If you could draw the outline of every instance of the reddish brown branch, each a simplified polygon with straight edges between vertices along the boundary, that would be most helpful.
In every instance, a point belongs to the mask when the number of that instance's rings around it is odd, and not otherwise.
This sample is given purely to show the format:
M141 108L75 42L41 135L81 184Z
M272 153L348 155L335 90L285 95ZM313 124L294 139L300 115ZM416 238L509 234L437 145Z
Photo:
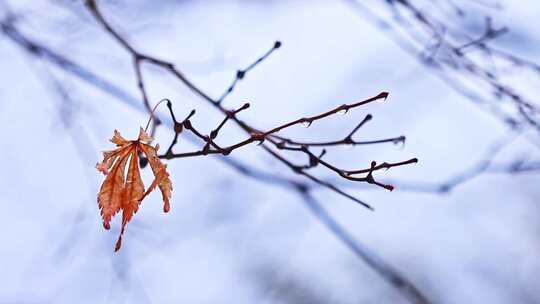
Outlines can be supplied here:
M227 119L235 121L242 129L250 134L249 138L241 142L222 148L217 145L210 136L205 136L194 128L188 118L183 123L183 128L187 129L207 143L202 150L182 153L172 153L171 148L162 157L170 159L209 155L210 154L220 154L227 155L234 150L256 141L263 142L268 136L287 128L299 124L306 123L309 125L315 121L322 119L334 114L367 104L376 100L387 98L388 92L383 92L374 97L351 104L344 104L333 109L318 115L298 119L281 125L265 132L261 132L240 120L235 116L229 116L230 110L225 109L217 102L213 100L194 85L179 71L175 68L173 64L139 53L133 48L123 39L119 42L124 46L127 45L126 49L135 57L144 60L162 67L174 74L182 82L204 99L208 101L226 115ZM329 188L351 200L351 196L338 189L335 185ZM314 182L329 187L317 179L310 178ZM177 143L177 134L170 147ZM387 140L373 141L372 143L386 142L391 141ZM391 186L379 184L387 189L393 188ZM103 26L107 31L112 30L110 26ZM401 139L402 137L390 139L394 142ZM97 21L105 22L102 16ZM286 165L282 158L276 158ZM95 15L101 16L100 12L94 12ZM278 143L273 142L279 149ZM298 167L294 167L297 174ZM117 37L120 35L116 34L112 37ZM210 145L216 149L210 149ZM353 201L359 202L358 198ZM90 6L91 9L96 6ZM378 184L376 182L371 183Z
M231 94L240 80L244 79L247 73L258 65L271 55L274 51L281 47L281 41L276 41L273 46L273 47L243 70L238 70L231 84L222 95L222 96L215 101L219 104L222 103L227 96Z
M237 149L254 142L262 143L266 140L271 138L269 136L282 130L298 124L307 124L308 126L315 121L322 119L340 112L346 112L351 109L373 102L373 101L387 98L388 92L383 92L373 97L351 104L344 104L328 111L317 115L301 118L278 126L268 131L260 131L241 120L235 115L230 115L233 111L224 108L219 100L215 100L210 97L190 81L171 63L142 53L138 51L117 32L110 25L100 12L96 3L94 0L86 0L87 6L96 19L111 36L132 55L136 65L146 62L159 66L176 76L178 80L226 116L226 121L230 120L234 122L249 135L249 138L235 144L230 145L223 148L216 144L212 136L203 134L194 127L189 119L182 122L182 128L188 130L203 141L205 145L201 150L182 153L172 153L172 147L178 142L178 131L166 154L160 157L170 159L209 155L210 154L218 154L227 155ZM274 152L268 149L264 149L282 163L288 166L296 173L306 176L317 184L325 186L346 197L352 199L352 196L346 194L333 185L330 186L316 178L306 175L302 166L296 166L287 161L284 157L280 157ZM394 189L389 185L384 185L374 181L371 177L366 179L350 177L347 179L373 183L388 189ZM273 49L261 57L246 70L253 68L271 53L275 49L279 47L282 43L276 43ZM282 142L278 142L274 140L269 140L276 148L283 149ZM307 154L312 160L314 156L303 149L297 151ZM354 133L363 123L360 123L350 134ZM384 142L388 142L389 140L373 141L373 143ZM180 128L175 120L175 130ZM326 167L332 170L331 165ZM170 112L172 113L171 107L169 106ZM359 202L358 198L353 200Z

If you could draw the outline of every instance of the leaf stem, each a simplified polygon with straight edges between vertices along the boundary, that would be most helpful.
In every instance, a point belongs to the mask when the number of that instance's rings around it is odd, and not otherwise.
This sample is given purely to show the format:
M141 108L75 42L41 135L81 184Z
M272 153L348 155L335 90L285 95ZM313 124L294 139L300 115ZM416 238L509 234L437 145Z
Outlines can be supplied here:
M154 113L156 109L161 103L165 101L170 102L170 100L165 98L161 100L155 105L150 113L150 117L149 117L148 121L144 130L146 132L149 126L152 119L153 117L154 119Z

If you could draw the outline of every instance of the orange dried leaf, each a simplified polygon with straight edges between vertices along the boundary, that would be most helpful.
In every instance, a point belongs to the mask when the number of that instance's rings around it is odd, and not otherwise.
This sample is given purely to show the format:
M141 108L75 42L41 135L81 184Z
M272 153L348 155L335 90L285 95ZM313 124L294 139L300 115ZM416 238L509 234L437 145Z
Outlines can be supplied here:
M172 188L172 184L166 169L166 165L162 164L157 155L157 150L160 146L152 147L149 143L153 140L141 127L138 139L133 141L129 141L123 138L116 129L110 141L117 145L118 148L103 153L104 157L102 162L97 164L96 168L106 176L99 193L97 199L105 229L109 229L111 220L118 211L122 210L122 225L120 234L114 251L120 250L122 238L126 226L138 209L141 202L156 186L159 187L162 193L164 204L164 211L168 212L170 208L170 200ZM145 192L143 182L140 174L139 161L139 153L144 154L148 159L155 178L150 187ZM126 177L125 170L129 160L129 164Z
M171 196L172 188L172 183L166 170L166 166L160 161L157 155L157 150L160 148L158 143L155 148L149 145L143 144L142 143L141 147L147 157L152 170L155 177L154 181L148 189L144 196L145 196L157 186L158 186L161 192L164 203L164 212L168 212L170 209L170 205L169 200Z

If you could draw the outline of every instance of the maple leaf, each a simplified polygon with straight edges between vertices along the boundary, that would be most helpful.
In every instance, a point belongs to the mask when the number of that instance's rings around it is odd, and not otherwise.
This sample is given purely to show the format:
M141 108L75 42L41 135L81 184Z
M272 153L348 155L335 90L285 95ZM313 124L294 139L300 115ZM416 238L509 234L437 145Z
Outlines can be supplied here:
M165 166L159 159L157 155L159 144L154 147L150 145L152 139L141 127L137 140L125 140L116 129L110 141L117 145L116 149L103 152L103 162L96 164L96 169L106 175L106 177L97 196L98 205L101 212L103 223L105 229L110 229L110 221L121 209L122 213L122 224L121 231L115 246L115 252L120 249L126 225L137 211L143 199L158 186L162 194L164 205L164 212L170 211L170 201L172 189L172 184ZM154 175L154 179L150 186L146 191L140 174L139 161L139 154L146 155ZM126 166L128 167L126 176Z

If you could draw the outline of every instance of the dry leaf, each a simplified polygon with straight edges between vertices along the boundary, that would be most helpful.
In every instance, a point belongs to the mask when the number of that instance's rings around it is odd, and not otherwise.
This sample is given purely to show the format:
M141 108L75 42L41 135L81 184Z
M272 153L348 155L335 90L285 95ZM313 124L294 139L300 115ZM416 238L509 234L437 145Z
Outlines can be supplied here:
M110 229L110 222L113 216L122 209L122 226L120 234L115 247L115 251L119 250L121 246L122 238L126 225L137 211L142 200L153 190L158 186L162 194L164 205L164 213L170 210L170 200L172 188L172 184L165 166L156 155L160 145L153 147L149 144L153 140L141 127L139 135L137 140L130 141L123 138L116 129L110 141L116 144L117 148L112 150L103 152L104 157L102 162L97 164L96 168L106 176L99 193L97 199L105 229ZM140 153L147 157L155 178L149 188L145 192L138 162ZM126 176L126 165L128 167Z

